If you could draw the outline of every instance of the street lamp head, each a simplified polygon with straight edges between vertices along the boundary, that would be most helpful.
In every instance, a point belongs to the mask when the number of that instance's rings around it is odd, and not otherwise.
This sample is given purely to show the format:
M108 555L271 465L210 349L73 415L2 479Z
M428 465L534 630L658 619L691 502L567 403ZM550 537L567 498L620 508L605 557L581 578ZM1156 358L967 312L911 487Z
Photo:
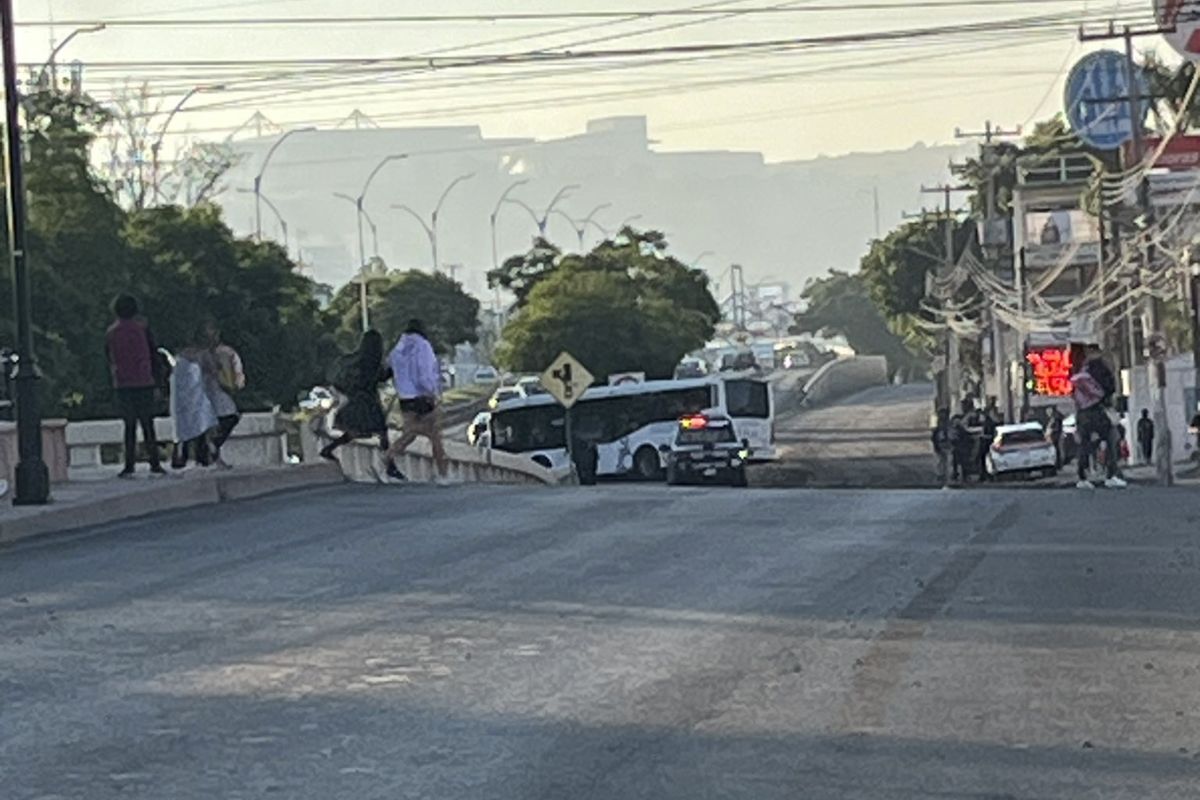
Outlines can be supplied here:
M219 92L227 90L228 87L227 84L215 84L213 85L208 85L200 88L202 91L215 92Z
M103 31L107 27L105 23L98 23L91 26L85 27L80 29L80 33L93 33Z

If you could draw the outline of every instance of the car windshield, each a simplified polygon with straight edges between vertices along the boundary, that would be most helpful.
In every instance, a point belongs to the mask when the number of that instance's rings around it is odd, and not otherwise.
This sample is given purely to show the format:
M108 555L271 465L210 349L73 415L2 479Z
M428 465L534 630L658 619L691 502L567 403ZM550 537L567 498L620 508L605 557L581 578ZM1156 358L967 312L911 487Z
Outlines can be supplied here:
M1001 441L1002 445L1024 444L1038 442L1045 442L1046 440L1044 431L1037 429L1024 429L1026 430L1011 431L1003 433L1001 437Z

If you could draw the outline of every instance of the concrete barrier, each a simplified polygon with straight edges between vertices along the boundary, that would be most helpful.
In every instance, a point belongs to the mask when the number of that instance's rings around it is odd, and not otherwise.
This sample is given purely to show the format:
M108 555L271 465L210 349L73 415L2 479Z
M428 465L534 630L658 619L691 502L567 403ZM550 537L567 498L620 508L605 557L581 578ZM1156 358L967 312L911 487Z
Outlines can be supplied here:
M449 481L455 483L478 483L532 485L548 485L558 483L560 479L550 470L542 467L523 457L448 441L444 445L450 460ZM360 482L374 482L383 477L385 467L382 454L374 439L358 441L340 449L338 455L344 473L349 480ZM428 440L418 439L398 462L399 468L411 482L432 482L437 476Z
M42 458L48 469L51 483L62 483L68 479L68 450L66 438L67 421L63 419L47 419L42 421ZM0 422L0 477L8 481L11 487L15 479L15 469L19 459L17 427L15 422Z
M245 413L222 451L223 458L232 464L250 467L281 465L286 462L287 452L286 433L278 416L274 412ZM66 425L65 445L69 453L70 478L74 479L85 478L113 468L103 462L102 453L104 447L123 449L123 423L119 420L74 421ZM155 422L156 435L161 443L174 443L174 428L170 418L157 418Z
M824 365L812 376L804 387L804 405L809 406L819 406L871 387L886 385L888 381L888 370L886 358L882 356L856 356L832 361Z

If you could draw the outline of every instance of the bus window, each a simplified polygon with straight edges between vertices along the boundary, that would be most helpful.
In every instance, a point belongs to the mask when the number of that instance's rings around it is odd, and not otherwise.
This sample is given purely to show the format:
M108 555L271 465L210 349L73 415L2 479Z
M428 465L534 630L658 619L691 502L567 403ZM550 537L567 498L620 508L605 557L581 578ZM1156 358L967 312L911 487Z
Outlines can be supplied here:
M767 385L761 381L743 380L725 380L726 410L730 417L741 417L766 418L770 416L769 390Z

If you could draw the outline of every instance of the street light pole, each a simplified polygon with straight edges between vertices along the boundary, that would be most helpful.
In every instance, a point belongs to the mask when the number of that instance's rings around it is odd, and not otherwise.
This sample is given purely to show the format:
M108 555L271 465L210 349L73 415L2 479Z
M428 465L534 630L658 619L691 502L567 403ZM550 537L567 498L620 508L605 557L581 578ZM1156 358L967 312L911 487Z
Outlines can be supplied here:
M21 100L17 90L13 8L11 0L0 0L0 42L3 52L5 119L5 151L8 224L10 243L10 261L13 278L17 339L16 343L15 390L18 442L18 461L15 471L14 505L41 505L49 501L49 473L42 456L41 425L37 386L39 375L34 349L30 284L26 251L25 220L26 214L19 112Z
M315 127L309 126L290 130L283 133L272 145L268 150L253 181L253 192L255 196L255 219L256 239L260 241L262 236L261 221L261 187L264 174L274 154L288 138L296 134L315 131Z
M475 173L471 172L457 177L451 181L440 197L431 215L431 242L433 253L433 269L435 274L439 272L438 249L438 222L441 209L448 196L455 186L474 177Z
M490 216L493 269L498 271L499 267L497 235L497 221L498 215L503 205L506 201L510 193L521 186L530 182L526 179L522 179L514 182L507 187L501 195L495 206L493 211Z
M192 97L198 93L206 91L222 91L227 87L223 84L209 86L198 86L193 88L185 94L168 115L151 147L152 163L153 196L156 204L160 198L159 176L160 166L160 152L169 126L175 117ZM142 195L144 200L144 191Z
M399 204L393 204L392 208L409 214L423 229L431 246L431 252L436 265L437 254L436 233L434 229L422 218L420 214L407 205Z
M264 194L260 194L261 201L275 216L279 224L282 235L285 252L288 252L290 258L289 241L289 230L287 222L276 205ZM239 187L238 192L248 194L252 192L252 190Z
M47 60L42 66L37 79L37 84L39 88L43 86L49 71L56 86L56 57L76 36L103 31L107 27L103 22L95 25L78 28L70 32L51 52Z
M584 239L586 232L587 225L592 224L596 224L603 232L603 228L595 222L595 217L599 212L611 207L612 203L604 203L597 206L590 211L588 215L583 218L579 226L579 249L582 254L584 247Z

